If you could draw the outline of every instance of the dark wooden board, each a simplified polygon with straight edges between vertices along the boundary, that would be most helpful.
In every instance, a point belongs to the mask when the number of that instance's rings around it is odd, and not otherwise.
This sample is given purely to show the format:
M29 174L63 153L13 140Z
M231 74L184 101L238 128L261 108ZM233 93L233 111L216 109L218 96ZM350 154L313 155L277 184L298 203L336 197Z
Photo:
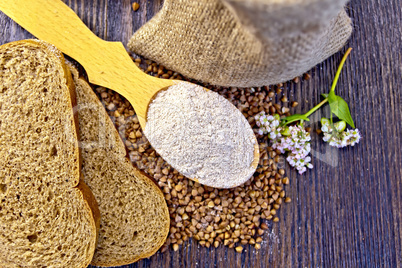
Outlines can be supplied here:
M292 203L282 206L279 212L280 222L271 224L260 252L248 246L242 254L235 253L233 249L222 247L215 249L202 248L193 241L188 242L176 252L158 253L151 258L126 267L322 267L402 267L402 210L401 129L402 41L402 13L400 0L374 0L370 1L352 0L348 7L348 12L353 19L354 33L347 45L354 49L346 64L337 87L337 93L346 99L350 106L356 125L362 131L363 141L355 147L341 150L330 148L314 133L312 142L314 169L300 176L286 165L286 173L291 179L290 185L286 187L287 195L293 199ZM125 0L65 0L67 4L78 14L88 27L100 37L112 41L121 41L126 44L133 32L151 18L161 7L163 0L148 1L138 0L141 8L136 12L131 11L131 1ZM311 71L312 79L297 84L288 83L286 92L290 100L297 100L300 104L295 112L304 112L320 100L320 93L328 90L341 57L344 50L320 64ZM0 44L33 37L0 12ZM320 114L315 114L311 120L313 127L317 127Z

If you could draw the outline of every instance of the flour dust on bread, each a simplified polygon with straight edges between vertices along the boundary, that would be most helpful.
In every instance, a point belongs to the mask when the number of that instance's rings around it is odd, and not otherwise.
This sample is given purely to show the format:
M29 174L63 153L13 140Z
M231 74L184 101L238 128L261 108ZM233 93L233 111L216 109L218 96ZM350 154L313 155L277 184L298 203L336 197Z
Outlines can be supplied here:
M24 40L6 44L0 47L0 167L0 250L0 267L86 267L92 259L96 244L99 212L96 207L96 202L90 191L80 180L80 161L77 143L77 131L72 107L74 103L74 91L70 73L64 63L63 55L54 47L46 43L34 40Z
M146 175L135 168L127 157L126 148L113 124L101 103L92 89L84 79L80 78L77 70L71 67L77 95L77 111L79 119L80 141L82 156L82 168L83 178L94 194L98 202L101 215L101 224L98 241L92 264L100 266L115 266L128 264L153 255L164 243L168 234L170 222L169 213L163 193L155 183Z

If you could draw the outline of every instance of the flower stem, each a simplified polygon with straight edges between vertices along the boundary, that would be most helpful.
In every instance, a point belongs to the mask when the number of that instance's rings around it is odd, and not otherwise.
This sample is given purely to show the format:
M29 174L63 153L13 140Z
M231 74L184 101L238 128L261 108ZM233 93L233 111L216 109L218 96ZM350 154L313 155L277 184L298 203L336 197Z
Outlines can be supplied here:
M331 88L330 92L335 90L336 85L340 75L341 71L346 60L352 49L353 48L348 48L341 61L337 71L333 82ZM306 117L308 117L312 114L328 101L328 98L326 98L318 104L305 114ZM330 115L332 116L332 114ZM332 117L330 118L332 119Z
M353 48L348 48L348 49L344 55L341 61L337 71L334 79L332 84L330 92L334 91L340 75L341 71L346 60L352 49Z
M282 124L280 125L284 126L294 122L300 121L300 124L303 125L304 120L308 121L308 117L316 111L322 106L326 103L328 102L328 95L331 95L326 93L327 97L325 99L315 106L313 108L303 115L297 114L286 117L282 120ZM348 48L341 61L338 68L334 79L329 93L335 94L334 93L334 91L340 75L341 71L346 60L352 49L353 48ZM332 125L332 112L330 119Z
M327 102L328 102L328 98L325 99L318 104L305 114L306 117L308 117L321 107L323 105Z

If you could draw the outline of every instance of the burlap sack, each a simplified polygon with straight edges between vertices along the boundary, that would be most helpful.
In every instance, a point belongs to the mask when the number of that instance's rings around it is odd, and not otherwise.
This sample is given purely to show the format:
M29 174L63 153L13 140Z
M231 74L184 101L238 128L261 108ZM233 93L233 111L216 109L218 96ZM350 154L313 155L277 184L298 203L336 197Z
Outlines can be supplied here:
M135 33L127 46L134 52L159 63L190 78L217 85L226 86L248 87L275 84L286 81L302 74L342 48L352 32L351 22L343 7L347 0L165 0L162 10Z

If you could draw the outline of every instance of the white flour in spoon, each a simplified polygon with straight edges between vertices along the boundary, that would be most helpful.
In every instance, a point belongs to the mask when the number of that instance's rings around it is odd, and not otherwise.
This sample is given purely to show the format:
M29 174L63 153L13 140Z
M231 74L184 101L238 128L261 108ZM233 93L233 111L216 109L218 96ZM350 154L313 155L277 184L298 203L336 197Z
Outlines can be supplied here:
M180 82L159 93L148 107L147 119L145 134L151 144L166 161L179 172L189 178L198 180L202 184L209 186L221 188L228 188L238 186L245 182L251 177L255 170L251 165L254 158L254 145L256 141L254 134L248 122L239 110L223 97L212 91L208 91L200 86L185 82Z

